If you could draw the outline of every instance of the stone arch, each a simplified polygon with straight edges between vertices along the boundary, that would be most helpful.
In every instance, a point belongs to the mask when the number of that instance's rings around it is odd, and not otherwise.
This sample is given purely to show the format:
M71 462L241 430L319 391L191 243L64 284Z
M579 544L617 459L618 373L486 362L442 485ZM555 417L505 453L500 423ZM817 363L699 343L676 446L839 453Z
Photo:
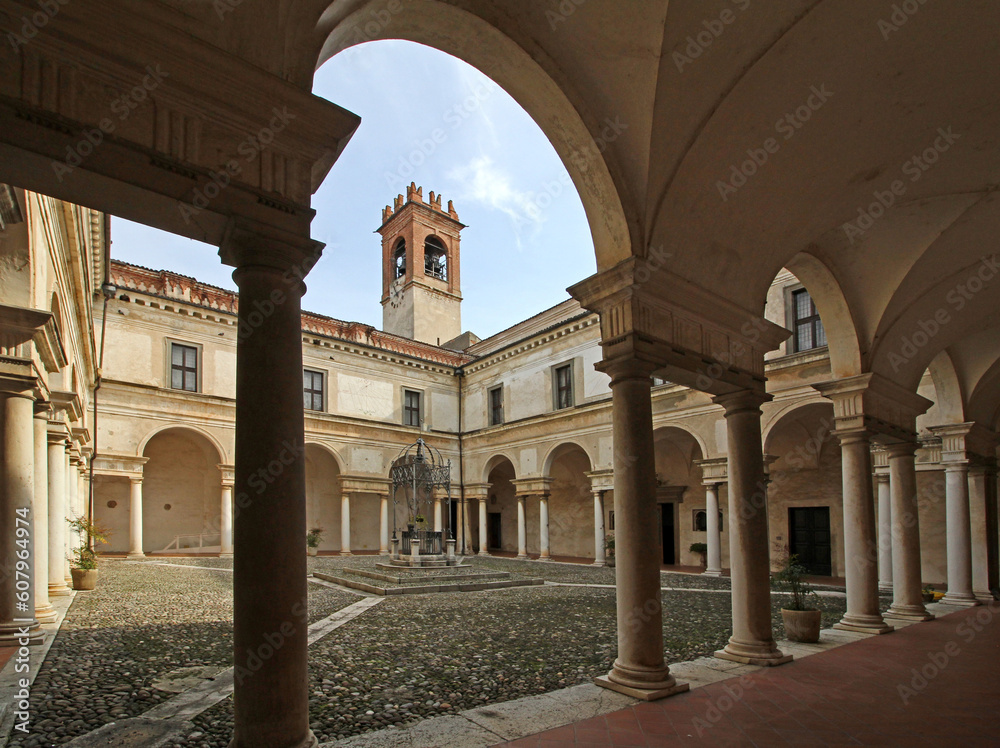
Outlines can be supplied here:
M336 464L340 474L345 473L345 462L343 458L335 447L325 442L311 440L307 439L305 443L306 448L315 447L327 453L332 457Z
M332 3L317 23L317 31L325 39L317 59L317 68L339 52L362 43L390 39L415 42L445 52L473 66L499 84L532 118L547 137L565 166L579 194L587 216L594 243L598 269L607 269L632 256L633 245L641 243L639 210L625 202L625 178L610 149L600 147L598 133L605 124L589 113L584 99L543 67L539 60L511 37L484 19L440 0L408 0L392 17L391 23L377 24L379 28L359 33L371 16L384 8L374 0L363 0L344 11L343 4Z
M163 550L179 537L176 547L180 550L202 546L210 548L220 545L222 474L219 469L222 454L216 441L200 429L183 426L169 426L157 430L143 441L140 455L146 458L142 474L143 531L144 551L151 552Z
M818 397L800 401L773 414L767 432L764 451L767 456L769 481L766 492L766 506L772 562L776 563L784 554L784 548L799 555L816 574L842 576L845 572L841 448L835 435L833 402ZM806 532L801 530L802 522L815 529ZM794 532L793 522L798 524L799 532Z
M851 310L840 284L832 272L817 256L801 251L789 260L785 267L797 277L809 292L820 315L827 337L832 373L835 378L842 378L861 374L863 365L858 333Z
M936 412L936 422L942 424L955 424L965 422L965 394L953 360L947 351L942 351L928 364L928 370L934 385L934 398L935 403L933 407Z
M215 449L219 464L231 464L231 462L227 457L227 452L217 437L206 430L190 424L168 424L155 428L147 434L140 442L137 449L137 456L143 456L147 446L151 439L165 431L172 430L190 431L207 440Z
M702 457L706 458L710 456L710 451L704 436L686 423L677 422L656 424L654 428L654 439L656 438L656 434L667 429L674 429L683 433L692 438L697 445Z
M579 443L575 441L566 441L560 443L549 450L543 462L542 474L547 477L552 477L552 466L555 461L565 453L574 449L578 449L586 456L588 463L588 470L593 470L594 460L590 453Z
M516 469L514 463L504 455L496 455L488 461L485 471L485 481L489 486L485 499L487 516L487 533L486 546L488 550L516 551L518 527L516 490L513 482L516 476Z
M487 460L483 467L481 482L485 483L489 482L489 476L493 469L504 461L509 462L516 477L516 465L515 461L511 456L504 452L497 452Z
M328 445L318 442L307 442L304 448L307 529L320 528L324 531L318 549L322 551L339 550L341 546L342 496L339 478L343 473L342 462L336 452Z
M545 461L545 475L551 479L549 486L549 527L550 551L553 556L562 556L594 558L594 510L592 486L588 473L593 469L593 460L586 450L576 442L566 440L550 451ZM529 532L529 538L537 535ZM532 515L529 506L529 520Z
M695 529L695 512L706 509L705 489L702 483L702 468L696 463L707 456L704 442L692 430L679 424L669 424L656 427L653 434L657 489L656 493L660 562L670 565L676 564L697 565L700 557L689 550L692 542L706 542L705 533ZM729 522L723 521L724 529Z
M816 392L804 399L799 399L774 409L766 408L762 417L762 440L765 453L768 453L769 442L776 427L787 417L806 407L814 405L826 408L832 408L832 402ZM831 412L830 418L831 428L833 420Z

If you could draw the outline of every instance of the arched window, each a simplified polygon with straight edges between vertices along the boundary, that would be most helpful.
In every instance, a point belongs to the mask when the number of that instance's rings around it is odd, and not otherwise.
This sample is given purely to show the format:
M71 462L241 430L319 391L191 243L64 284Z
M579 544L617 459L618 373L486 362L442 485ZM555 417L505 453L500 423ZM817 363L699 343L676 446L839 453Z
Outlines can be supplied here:
M400 238L395 247L393 258L393 279L403 277L406 273L406 249L405 240Z
M436 237L432 236L426 240L424 249L425 257L425 273L427 276L437 278L441 280L447 280L447 252L441 240Z

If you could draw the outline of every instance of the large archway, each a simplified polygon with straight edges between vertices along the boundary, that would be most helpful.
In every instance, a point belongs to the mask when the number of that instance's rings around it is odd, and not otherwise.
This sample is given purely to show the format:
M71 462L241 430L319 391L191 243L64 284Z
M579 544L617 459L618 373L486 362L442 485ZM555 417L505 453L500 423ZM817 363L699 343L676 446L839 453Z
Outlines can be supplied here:
M156 552L172 546L181 552L198 547L218 549L220 544L222 475L218 466L223 461L218 448L203 434L188 428L176 427L157 432L144 444L143 455L147 460L143 468L142 484L143 530L144 551Z
M305 454L307 527L311 530L317 528L323 530L318 550L323 551L341 550L341 492L339 479L341 472L338 461L328 449L316 444L306 444Z
M702 446L694 435L679 427L663 427L654 430L654 450L657 479L657 497L661 560L664 564L696 565L700 564L700 554L689 550L692 543L707 543L707 523L704 516L706 505L705 488L702 484L702 468L696 463L705 457ZM728 523L723 519L721 526L723 565L728 565L728 542L725 533Z
M767 431L764 444L765 458L769 465L769 484L767 490L767 506L772 563L777 563L786 552L795 554L811 573L822 576L844 577L844 551L843 486L840 444L834 434L834 416L832 403L814 402L795 407L779 417Z
M505 457L499 456L490 460L487 467L488 494L485 499L486 505L486 527L485 548L489 551L517 551L518 528L516 491L514 486L515 472L513 464ZM481 528L473 528L474 545L480 549L484 547Z
M574 443L565 443L552 450L546 460L546 475L552 479L549 503L549 527L550 551L553 556L564 556L580 558L595 558L593 496L591 482L587 474L592 470L592 460L582 447Z

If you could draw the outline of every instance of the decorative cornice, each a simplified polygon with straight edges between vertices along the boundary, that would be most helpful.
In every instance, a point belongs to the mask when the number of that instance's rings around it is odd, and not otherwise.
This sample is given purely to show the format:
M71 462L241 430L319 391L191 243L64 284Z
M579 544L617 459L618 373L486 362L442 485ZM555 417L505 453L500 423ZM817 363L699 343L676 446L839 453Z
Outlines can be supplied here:
M142 476L144 463L148 462L148 458L125 454L108 453L104 452L94 457L92 462L95 474L133 478Z
M614 471L611 469L604 469L585 473L586 477L591 480L591 491L610 491L614 489Z

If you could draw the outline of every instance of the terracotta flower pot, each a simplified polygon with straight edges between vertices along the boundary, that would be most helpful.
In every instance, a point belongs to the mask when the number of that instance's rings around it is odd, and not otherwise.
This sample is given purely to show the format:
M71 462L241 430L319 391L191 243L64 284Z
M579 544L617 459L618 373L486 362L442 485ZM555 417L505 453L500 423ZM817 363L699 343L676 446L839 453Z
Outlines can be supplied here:
M818 642L822 615L821 610L813 610L801 611L781 609L784 626L787 638L791 641L811 643Z
M84 569L72 568L71 571L73 589L86 591L95 589L97 581L98 573L98 569Z

